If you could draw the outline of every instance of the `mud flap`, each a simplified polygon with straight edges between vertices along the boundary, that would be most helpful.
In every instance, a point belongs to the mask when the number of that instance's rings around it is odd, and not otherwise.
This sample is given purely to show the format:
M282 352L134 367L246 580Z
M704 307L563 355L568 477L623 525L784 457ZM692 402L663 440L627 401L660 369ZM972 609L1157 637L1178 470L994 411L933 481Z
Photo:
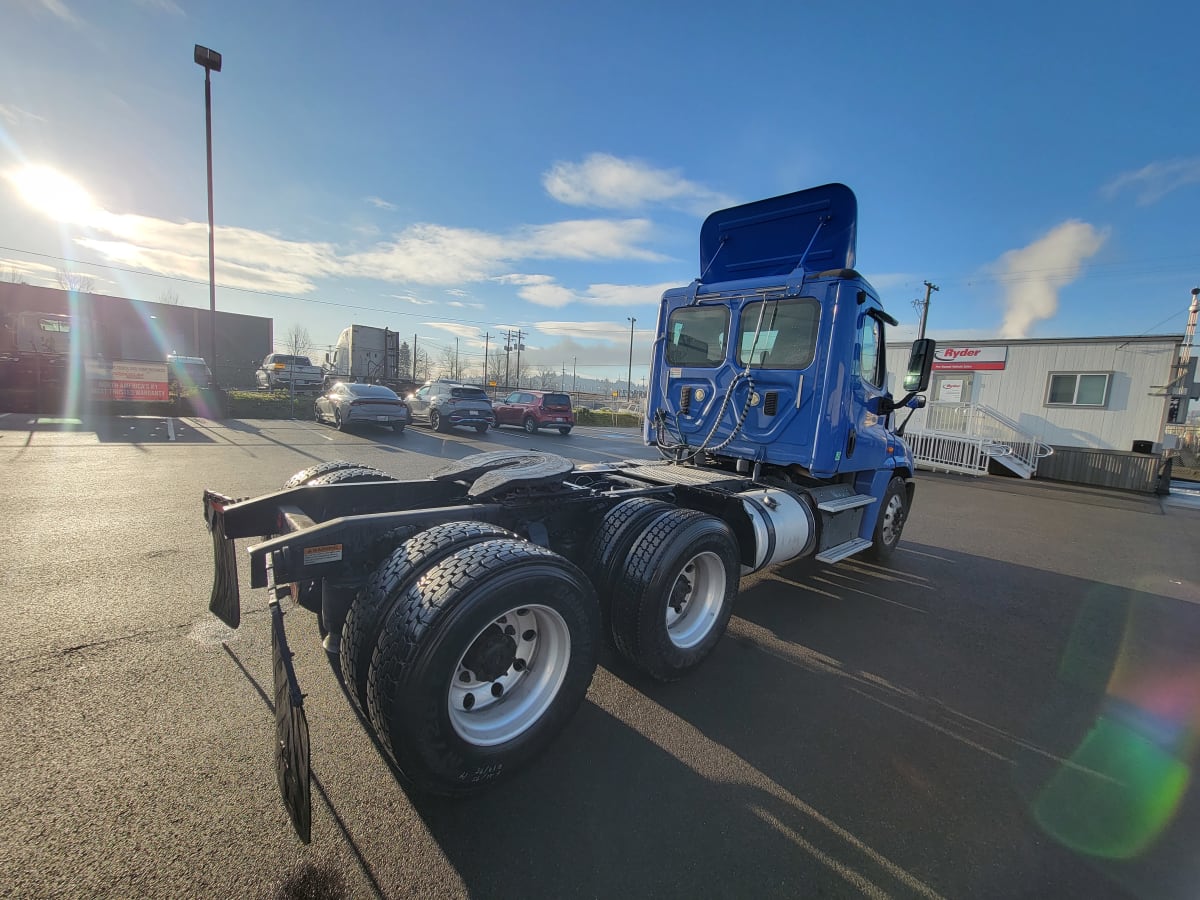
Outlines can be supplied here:
M276 720L276 741L275 756L277 780L283 801L298 837L305 845L310 842L311 820L311 803L309 731L303 705L303 699L292 663L292 654L288 646L283 623L283 613L276 599L270 602L272 622L272 648L274 683L274 708Z
M204 513L213 541L214 576L209 610L232 629L240 626L240 600L235 545L235 541L225 535L224 506L230 502L228 498L210 491L204 491Z

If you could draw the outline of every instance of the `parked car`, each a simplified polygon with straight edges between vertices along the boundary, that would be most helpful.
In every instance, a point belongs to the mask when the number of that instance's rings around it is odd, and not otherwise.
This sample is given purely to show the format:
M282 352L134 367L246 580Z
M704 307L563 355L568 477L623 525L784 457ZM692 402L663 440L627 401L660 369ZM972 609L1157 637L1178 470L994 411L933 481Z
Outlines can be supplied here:
M503 402L496 404L495 411L497 428L501 425L514 425L522 427L527 433L534 434L541 428L556 428L564 436L570 432L575 423L570 396L566 393L541 391L518 391L510 394Z
M211 371L203 358L173 355L167 356L167 376L170 398L175 399L198 390L209 389L212 385L213 379Z
M255 375L259 389L270 390L276 389L287 390L293 389L297 393L310 392L319 392L323 389L324 372L320 367L312 365L308 357L288 354L272 353L267 356Z
M429 382L406 398L414 421L427 421L435 431L444 432L455 426L473 426L479 434L485 433L496 421L491 402L486 393L479 387L452 382Z
M412 421L409 406L391 389L380 385L352 383L338 383L314 401L315 420L319 423L330 421L341 431L352 425L366 423L391 426L393 432L400 433Z

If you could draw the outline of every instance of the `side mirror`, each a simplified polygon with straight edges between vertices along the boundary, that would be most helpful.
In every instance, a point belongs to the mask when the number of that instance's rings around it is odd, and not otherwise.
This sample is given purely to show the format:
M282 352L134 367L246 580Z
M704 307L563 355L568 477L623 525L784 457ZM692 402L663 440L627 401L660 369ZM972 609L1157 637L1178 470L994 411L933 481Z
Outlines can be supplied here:
M911 351L903 387L906 392L920 392L926 390L929 384L936 347L935 340L926 338L915 341Z
M907 407L914 410L925 408L927 401L924 395L919 394L911 397L905 405Z
M326 366L331 365L330 353L326 351L325 356L325 362Z

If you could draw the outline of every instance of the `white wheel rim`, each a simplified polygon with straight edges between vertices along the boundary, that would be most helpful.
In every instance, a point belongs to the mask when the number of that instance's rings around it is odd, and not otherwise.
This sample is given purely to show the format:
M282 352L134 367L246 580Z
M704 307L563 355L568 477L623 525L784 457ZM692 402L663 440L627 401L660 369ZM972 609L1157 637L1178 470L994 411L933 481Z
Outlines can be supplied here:
M494 620L474 637L456 665L447 696L449 720L457 735L474 746L494 746L514 739L534 725L545 713L557 695L565 678L571 655L570 631L559 612L545 606L532 605L513 608ZM471 669L472 650L489 646L494 657L488 662L495 668L507 665L503 671L476 672ZM508 642L499 637L497 631L506 636Z
M883 513L883 520L881 528L881 535L884 543L890 545L898 539L900 526L902 522L902 501L899 495L892 495Z
M668 636L674 646L681 649L688 649L702 642L711 632L718 620L726 591L726 572L721 558L713 551L704 551L692 557L681 569L668 593L665 621Z

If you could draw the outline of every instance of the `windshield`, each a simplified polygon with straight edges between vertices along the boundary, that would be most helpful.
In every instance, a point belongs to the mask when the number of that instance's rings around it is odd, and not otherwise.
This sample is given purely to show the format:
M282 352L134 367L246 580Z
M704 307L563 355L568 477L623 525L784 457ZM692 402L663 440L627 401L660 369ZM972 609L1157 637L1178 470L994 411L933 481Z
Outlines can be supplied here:
M568 394L545 394L543 397L543 406L550 407L569 407L572 402Z
M488 400L487 394L482 389L466 387L456 387L451 390L451 396L456 399L479 400Z

